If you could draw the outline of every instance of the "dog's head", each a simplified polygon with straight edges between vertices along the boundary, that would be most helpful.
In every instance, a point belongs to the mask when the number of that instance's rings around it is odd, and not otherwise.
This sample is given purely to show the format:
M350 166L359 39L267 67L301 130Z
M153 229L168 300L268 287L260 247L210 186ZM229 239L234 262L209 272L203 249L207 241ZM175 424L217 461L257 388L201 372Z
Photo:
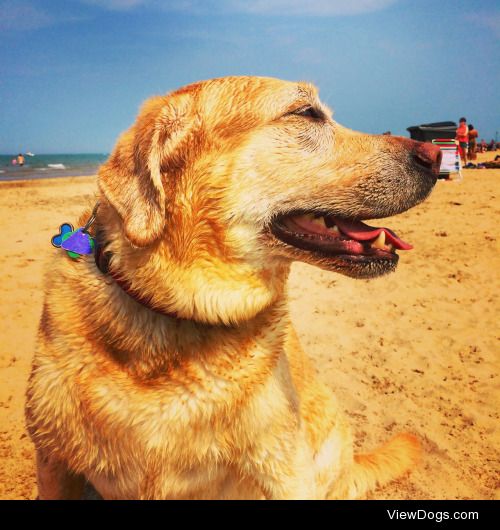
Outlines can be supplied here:
M281 295L290 261L301 260L357 278L373 277L394 270L398 259L394 249L409 247L390 230L370 228L360 221L398 214L423 200L433 187L439 169L439 148L398 137L365 135L344 128L333 121L330 110L320 101L316 90L311 84L287 82L269 78L231 77L197 83L162 97L154 97L144 105L135 124L121 136L112 155L99 171L99 185L103 196L104 237L113 256L111 266L139 292L151 298L156 306L184 317L209 322L235 322L251 317Z

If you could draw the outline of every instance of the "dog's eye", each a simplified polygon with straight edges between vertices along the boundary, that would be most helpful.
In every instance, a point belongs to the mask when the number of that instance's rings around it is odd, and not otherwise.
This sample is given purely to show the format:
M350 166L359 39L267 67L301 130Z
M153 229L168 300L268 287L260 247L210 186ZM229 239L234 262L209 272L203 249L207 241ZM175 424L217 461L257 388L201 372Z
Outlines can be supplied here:
M322 119L323 117L323 113L317 109L311 106L306 106L308 107L303 107L291 112L290 114L316 119Z

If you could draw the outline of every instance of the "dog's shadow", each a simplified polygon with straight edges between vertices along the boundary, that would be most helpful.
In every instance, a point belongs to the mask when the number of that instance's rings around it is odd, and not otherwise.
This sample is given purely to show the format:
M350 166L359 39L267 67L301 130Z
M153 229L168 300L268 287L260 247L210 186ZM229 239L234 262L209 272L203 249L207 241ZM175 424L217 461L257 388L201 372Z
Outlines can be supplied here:
M82 495L80 500L104 500L102 496L97 492L90 482L86 482L84 488Z

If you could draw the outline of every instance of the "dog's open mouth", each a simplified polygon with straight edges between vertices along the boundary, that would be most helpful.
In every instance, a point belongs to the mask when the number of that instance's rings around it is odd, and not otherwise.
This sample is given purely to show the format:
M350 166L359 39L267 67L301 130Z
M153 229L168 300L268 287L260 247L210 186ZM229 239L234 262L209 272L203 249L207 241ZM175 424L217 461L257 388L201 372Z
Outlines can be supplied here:
M368 262L380 260L386 260L390 262L397 262L398 258L395 250L409 250L413 247L401 239L391 230L387 228L371 227L361 221L318 213L301 213L277 217L271 226L272 233L281 241L296 248L321 254L325 258L331 257L351 262Z

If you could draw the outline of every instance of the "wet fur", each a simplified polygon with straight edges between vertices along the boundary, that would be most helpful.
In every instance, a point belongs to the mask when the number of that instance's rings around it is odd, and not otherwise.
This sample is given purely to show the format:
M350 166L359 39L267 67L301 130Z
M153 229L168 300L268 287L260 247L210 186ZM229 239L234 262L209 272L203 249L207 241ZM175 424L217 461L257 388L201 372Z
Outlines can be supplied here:
M94 230L111 257L110 269L164 312L176 312L178 319L149 310L126 294L111 278L98 270L91 256L74 262L58 252L49 267L59 280L45 283L45 299L27 397L26 414L28 428L37 450L39 498L80 498L86 479L107 499L326 498L353 498L410 470L416 463L419 444L412 435L401 435L370 455L354 455L350 428L330 391L317 380L293 330L287 308L286 281L294 258L355 277L371 277L390 271L381 265L358 267L293 249L272 237L269 228L274 217L287 211L320 209L365 219L396 214L424 199L436 179L412 163L413 142L400 138L363 135L337 125L311 85L264 78L233 77L198 83L147 101L134 125L121 136L113 153L99 171L99 209ZM293 111L310 103L321 111L322 119L303 118Z

